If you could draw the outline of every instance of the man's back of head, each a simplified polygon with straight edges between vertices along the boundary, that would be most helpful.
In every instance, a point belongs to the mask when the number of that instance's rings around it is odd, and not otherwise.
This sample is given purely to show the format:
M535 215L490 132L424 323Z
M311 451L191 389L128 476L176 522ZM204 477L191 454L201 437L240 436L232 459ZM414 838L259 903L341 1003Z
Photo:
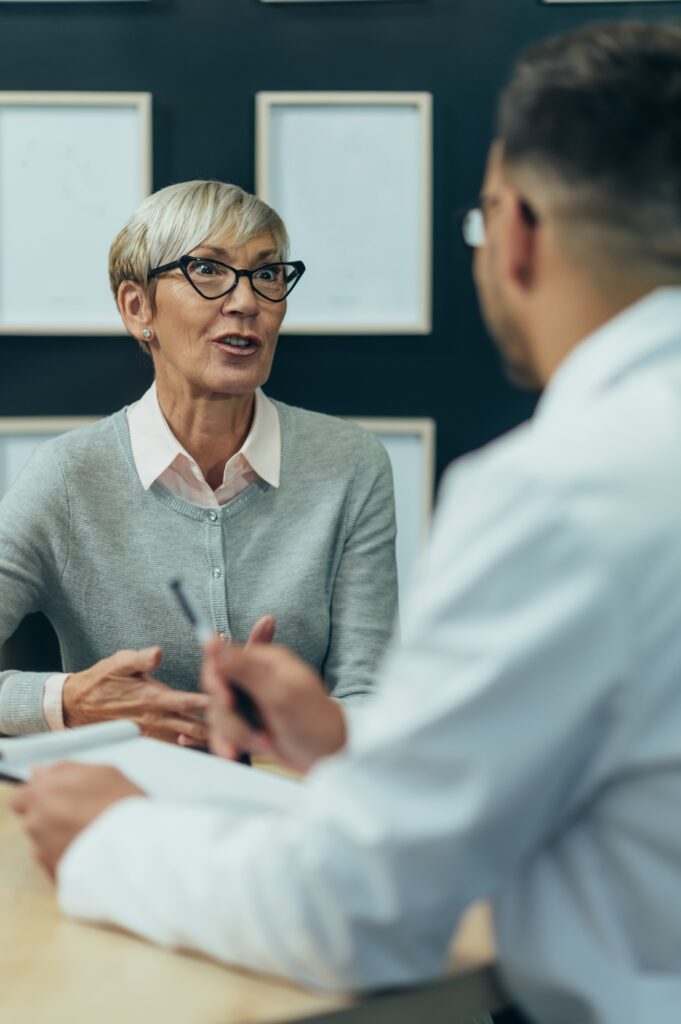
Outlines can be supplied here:
M613 315L657 286L681 284L681 24L622 22L592 26L537 44L520 59L500 99L497 138L483 194L483 205L490 195L501 210L486 209L489 251L478 253L476 275L488 324L520 380L543 386L572 347ZM558 323L561 327L548 342L548 351L533 351ZM512 190L515 211L503 208L503 188Z
M544 42L527 53L500 99L499 132L508 168L529 168L543 176L555 193L555 205L577 230L581 224L598 233L629 260L649 265L659 275L681 284L681 25L626 22L592 27Z

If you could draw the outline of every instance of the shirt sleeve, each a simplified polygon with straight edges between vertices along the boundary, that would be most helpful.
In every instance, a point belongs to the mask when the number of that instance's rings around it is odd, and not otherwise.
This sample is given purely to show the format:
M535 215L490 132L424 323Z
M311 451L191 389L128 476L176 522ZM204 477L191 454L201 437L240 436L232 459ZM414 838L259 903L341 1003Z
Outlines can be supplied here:
M405 611L404 635L387 660L376 696L354 720L347 749L312 771L295 813L238 820L225 813L137 800L115 806L81 835L66 854L59 871L59 898L65 911L83 918L109 921L163 944L195 949L230 963L282 975L316 987L357 990L403 984L438 975L460 913L474 900L497 893L534 849L574 812L585 776L593 769L629 653L609 575L560 496L548 493L529 480L500 472L476 481L465 471L449 480L419 587Z
M391 465L385 448L369 432L364 432L348 506L344 547L333 587L329 645L322 672L331 696L344 702L361 700L373 690L378 668L395 625L397 613L397 578L395 548L396 529L394 492Z
M68 674L60 673L54 673L45 680L43 696L43 712L48 728L52 731L59 731L65 728L63 713L63 690Z
M69 519L66 489L52 441L36 451L14 484L0 502L0 646L9 638L26 615L39 611L45 612L56 595L68 554ZM17 671L3 666L0 676L0 733L7 735L43 731L48 728L43 705L45 684L52 672Z

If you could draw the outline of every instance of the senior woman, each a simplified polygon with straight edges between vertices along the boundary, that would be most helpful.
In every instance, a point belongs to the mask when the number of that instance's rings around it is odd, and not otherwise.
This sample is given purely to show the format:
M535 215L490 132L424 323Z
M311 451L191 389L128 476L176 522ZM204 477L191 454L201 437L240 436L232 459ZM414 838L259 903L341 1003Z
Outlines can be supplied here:
M213 181L193 181L165 188L146 199L114 241L110 253L110 279L124 325L151 355L155 382L140 400L95 424L43 444L0 504L0 643L8 637L26 614L40 609L50 620L60 640L63 673L5 671L0 674L0 732L10 735L125 717L136 721L147 735L190 745L204 742L206 696L197 692L200 652L168 586L171 577L182 576L219 634L243 643L253 628L255 639L270 639L275 619L277 638L322 672L328 690L343 702L366 694L396 614L394 499L388 457L379 442L356 425L273 401L260 390L268 379L289 294L305 270L301 262L289 260L287 233L279 216L262 201L235 186Z

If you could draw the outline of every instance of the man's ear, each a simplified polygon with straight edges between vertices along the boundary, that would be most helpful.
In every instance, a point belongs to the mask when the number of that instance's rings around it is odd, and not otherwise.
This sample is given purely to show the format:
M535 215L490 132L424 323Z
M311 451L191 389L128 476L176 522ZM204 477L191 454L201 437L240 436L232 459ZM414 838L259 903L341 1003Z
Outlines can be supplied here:
M147 342L153 335L152 325L153 317L150 302L142 286L136 282L125 280L119 286L117 296L117 302L120 314L128 333L143 343Z
M524 291L530 290L536 279L538 267L537 229L538 220L536 215L525 199L513 189L509 189L503 201L501 214L506 273L511 282Z

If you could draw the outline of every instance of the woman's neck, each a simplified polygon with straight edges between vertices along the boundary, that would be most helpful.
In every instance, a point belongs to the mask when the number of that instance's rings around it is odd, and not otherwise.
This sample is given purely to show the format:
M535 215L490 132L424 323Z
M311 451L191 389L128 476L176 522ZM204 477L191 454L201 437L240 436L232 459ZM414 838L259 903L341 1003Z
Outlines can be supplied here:
M255 396L253 392L241 395L228 396L216 394L197 397L170 393L157 383L157 396L162 413L175 437L196 462L208 484L214 490L222 483L225 463L241 448L251 428L255 407Z

